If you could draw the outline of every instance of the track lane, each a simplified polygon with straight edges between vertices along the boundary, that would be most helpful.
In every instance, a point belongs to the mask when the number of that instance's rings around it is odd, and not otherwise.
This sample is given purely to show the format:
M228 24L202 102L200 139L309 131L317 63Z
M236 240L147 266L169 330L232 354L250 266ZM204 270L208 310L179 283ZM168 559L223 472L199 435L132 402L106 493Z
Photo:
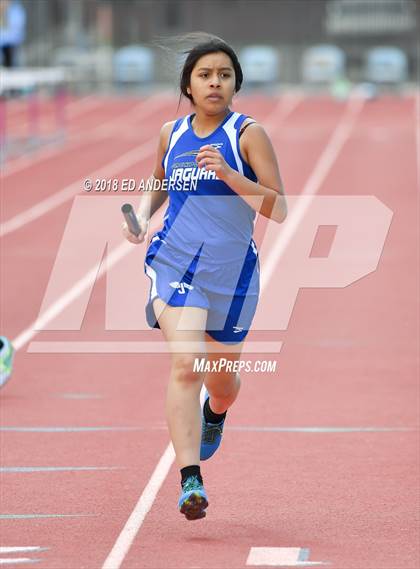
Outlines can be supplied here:
M120 358L112 356L105 358L102 356L90 356L74 358L62 356L60 357L54 356L55 364L51 368L51 358L32 354L26 354L22 353L17 362L16 372L16 378L21 377L33 377L34 381L30 383L16 382L11 382L4 394L13 401L16 397L16 405L9 408L8 419L15 417L17 419L31 418L34 422L44 419L48 421L50 425L61 417L62 423L67 423L71 419L78 418L79 424L83 424L88 416L96 421L98 425L103 422L104 418L109 418L110 423L115 424L114 421L122 418L130 420L130 424L135 424L138 418L140 412L142 415L152 402L153 413L147 416L147 424L151 420L158 421L162 419L162 413L161 408L165 382L156 378L166 377L167 371L164 364L156 370L156 376L150 377L150 386L144 390L147 395L147 407L144 403L144 400L138 402L138 407L135 403L129 404L134 395L134 391L138 389L137 385L133 388L132 381L134 376L138 374L137 365L138 357L134 356L130 357L124 356L124 368L127 368L127 376L121 384L115 378L119 379L121 372L121 363ZM283 424L290 425L289 420L294 420L296 425L302 425L302 417L309 423L309 419L322 422L328 413L329 419L335 408L337 413L336 418L342 424L343 417L347 417L349 424L355 424L350 421L355 420L354 411L354 403L351 397L353 391L357 392L366 388L363 384L362 378L359 386L355 385L352 378L352 383L348 385L348 396L341 397L342 391L339 390L344 388L345 378L337 385L337 371L341 371L342 363L348 352L346 347L340 352L336 352L336 364L332 363L331 368L328 369L328 374L323 374L323 363L319 361L319 346L314 346L313 351L310 349L305 350L306 343L301 341L303 339L310 343L313 341L313 334L315 333L314 322L316 322L318 326L317 330L319 331L320 319L312 319L312 310L309 314L302 308L302 319L296 327L296 337L298 341L293 348L293 327L288 329L286 338L286 342L281 355L278 361L283 365L279 374L280 380L276 377L275 381L269 377L257 377L245 382L244 391L241 395L241 399L232 411L230 425L235 427L235 420L239 422L236 426L245 425L258 425L262 422L252 421L249 419L259 419L262 417L265 425L278 424L280 416ZM192 538L182 533L186 531L190 534L191 530L188 526L182 525L179 515L174 508L169 512L168 504L175 503L174 489L178 487L179 482L177 468L173 468L165 483L164 487L159 495L151 512L137 540L127 558L127 566L146 567L156 567L156 560L160 559L156 547L156 543L159 543L160 536L164 534L167 540L167 531L162 531L162 508L165 513L165 517L168 521L168 525L172 525L172 515L174 516L173 523L176 524L176 534L177 542L181 541L183 535L188 543L192 554L195 550L195 545L198 549L205 544L208 548L210 547L213 554L208 561L224 557L223 563L228 559L228 555L226 551L226 543L224 539L223 529L227 531L226 521L226 517L221 514L223 507L221 502L217 508L218 496L224 497L219 489L224 487L223 485L232 480L227 481L225 475L223 480L220 479L225 471L225 463L231 461L233 467L228 469L230 473L236 472L238 463L243 467L248 468L246 460L249 454L242 456L234 454L241 448L241 443L245 440L251 441L250 446L254 449L261 449L260 461L262 462L267 460L268 453L263 451L267 448L261 445L262 435L253 433L249 434L238 433L233 430L227 430L228 435L223 444L226 445L225 452L215 457L215 462L208 463L206 466L206 479L209 489L213 486L212 495L212 511L214 516L212 526L212 537L205 533L209 530L203 528L199 529L200 535ZM299 449L298 455L307 457L308 461L303 464L299 463L293 468L293 460L296 461L296 456L292 453L296 445L296 440L295 435L285 437L276 433L273 435L265 432L264 437L267 435L267 442L265 443L271 451L272 448L277 449L278 453L274 452L272 466L268 464L266 473L272 473L273 479L273 484L278 484L279 465L283 464L283 459L287 457L287 453L290 452L288 461L284 461L287 463L287 471L292 470L295 475L293 478L298 481L296 484L296 491L301 491L303 486L308 493L308 497L313 495L312 492L318 491L321 483L325 482L325 471L316 469L325 466L325 453L331 452L330 447L326 446L324 451L323 443L318 443L321 447L313 448L311 452L308 452L307 439L300 438L305 441ZM116 402L116 409L110 414L108 403L110 399L100 400L88 401L86 406L86 401L73 401L65 400L63 405L53 404L49 403L48 397L42 397L51 392L48 390L57 385L57 381L68 389L72 387L72 391L79 392L85 391L88 383L93 392L97 391L101 384L112 391L108 392L113 394L113 409ZM255 535L259 530L261 531L260 538L273 538L279 535L277 530L273 529L280 523L276 514L263 520L259 518L257 523L245 516L245 522L239 522L233 526L237 532L237 536L238 542L241 541L241 546L240 550L235 548L234 555L235 563L239 554L239 559L243 560L243 551L247 554L243 546L249 539L249 534ZM325 516L317 523L321 523L320 527L325 534L325 539L320 544L320 540L313 538L308 542L308 538L302 546L306 545L310 547L313 559L323 559L327 553L331 552L331 545L330 541L332 532L340 533L338 531L343 526L332 526L331 516L335 511L333 507L336 503L335 499L326 495L325 500L330 499L329 505L332 510L330 510L330 516ZM334 488L333 496L342 499L342 493L347 487L344 482L350 483L351 481L347 471L354 469L351 463L349 466L348 455L354 447L353 443L348 443L353 439L348 439L341 437L333 437L334 444L333 448L335 451L334 457L338 454L344 462L339 469L335 461L327 462L330 466L331 471L338 472L347 472L347 477L344 475L342 487L339 479ZM113 515L112 524L116 530L122 526L127 516L127 509L129 505L134 503L139 493L139 485L141 488L141 482L134 477L132 478L124 472L124 477L125 483L129 489L129 495L121 496L121 500L116 500L112 502L118 510L117 519ZM301 505L302 509L301 517L296 520L296 506L294 510L294 519L296 523L296 534L291 531L284 537L296 538L302 536L302 540L306 535L313 535L313 528L319 517L319 512L320 508L319 503L312 502L312 510L305 509L306 502L302 501ZM379 450L383 453L393 454L396 446L400 444L406 444L407 436L412 436L403 433L398 435L396 439L391 439L394 435L385 434L385 435L363 435L362 440L366 441L371 436L370 440L375 442L374 447L375 449L376 440L387 441ZM90 308L92 309L89 320L86 321L87 331L93 332L102 326L100 314L102 309L103 295L104 291L98 289L97 293L98 295L94 303ZM107 516L106 519L100 519L101 523L92 527L91 520L87 521L91 529L91 535L95 535L95 541L99 549L103 551L108 550L112 539L111 533L104 535L100 538L97 537L98 533L105 525L109 528L110 519ZM378 402L375 393L383 387L379 377L377 383L372 383L369 387L370 392L369 396L370 406L362 406L360 415L360 419L365 419L370 416L369 413L373 413L378 407ZM397 385L391 383L385 399L381 399L383 405L384 415L384 419L394 418L387 414L388 406L392 403L396 390L401 390L401 385ZM305 486L305 479L300 478L308 462L315 467L311 471L318 474L311 477L318 481L318 485L311 490L311 486ZM358 544L356 548L360 555L365 555L369 536L374 536L374 526L367 523L363 530L368 534L366 540ZM172 549L174 557L173 566L179 566L175 564L186 560L191 559L191 563L197 562L197 556L193 556L188 553L187 558L185 555L185 550L181 551L176 549ZM167 441L167 436L159 439L160 443L155 442L155 463L151 466L148 462L148 468L145 473L149 476ZM291 177L296 170L290 167L289 161L284 161L282 167L284 173L286 168L286 188L288 182L293 183L298 187L298 182L300 174L300 170L293 182L291 182ZM343 558L341 550L339 546L332 548L333 552L326 560L337 560L337 567L354 567L352 565L340 565ZM82 526L85 536L88 532L87 525L80 526L80 519L76 519L72 521L69 519L65 521L71 529L79 535L82 535L77 528ZM398 481L401 475L406 473L405 468L411 466L407 462L403 455L401 462L401 469L395 471L392 480ZM43 529L50 528L49 533L54 536L59 524L51 524L51 521L43 520L41 522L36 522L37 525L41 524ZM76 560L77 566L82 566L82 561L73 556L68 557L65 549L63 549L63 558L68 567L76 566L71 564ZM58 551L55 549L54 553L49 553L46 567L56 567L60 557L55 557ZM98 551L92 552L88 552L89 557L86 566L96 567L99 556ZM135 476L141 471L144 475L141 452L138 457L139 462L132 466L139 469ZM358 515L360 517L360 511L355 506L352 511L352 519L356 525ZM12 448L16 446L12 443L8 443L8 448L10 453L9 457L19 459L19 454L13 454ZM289 492L290 508L292 508L295 503L296 496L296 492ZM401 520L403 515L407 515L407 510L402 510L396 514L395 520L397 524ZM50 502L49 498L44 495L40 495L40 500L38 504L44 506ZM148 358L142 358L142 363L149 362L149 365L157 362L159 358L153 357ZM267 398L279 402L275 408L271 408L266 405ZM38 489L43 486L43 482L46 478L39 477L33 487ZM71 541L73 548L78 548L79 556L81 549L80 542L75 541L72 536ZM407 418L404 414L404 411L401 405L400 410L400 414L396 414L395 417L400 417L402 423ZM261 393L261 382L265 386L267 397L262 402ZM285 441L284 446L277 447L273 447L274 441L281 437L281 441ZM99 475L106 480L111 480L114 476L118 477L119 473L111 473L111 476L104 474ZM37 395L40 402L39 409L34 411L33 401L35 400ZM249 488L245 490L248 509L249 501L253 499L253 495L250 496ZM407 556L403 557L403 561L409 562L412 557L412 550L408 550ZM27 435L7 433L7 437L13 436L16 440ZM342 296L339 295L344 291L333 291L337 293L338 305L341 306ZM333 328L328 328L328 332L331 332L337 324L337 320L332 319L330 323ZM77 445L77 436L67 435L72 437L75 443L65 447L67 449ZM243 511L239 508L243 507L243 500L238 502L238 513L243 516ZM242 402L253 401L253 406L251 412L247 405ZM121 444L117 447L123 447L122 441L126 441L126 435L120 435ZM312 376L308 377L308 362L311 362L311 368ZM411 495L403 496L405 506L411 497ZM28 536L32 536L29 522L24 522L28 527ZM338 398L344 399L341 405L334 405ZM160 395L156 394L155 390L157 380L158 382ZM149 378L148 371L142 376L142 385L145 378ZM358 525L352 526L355 535L357 535L358 529ZM78 473L76 478L85 477L87 473ZM365 458L362 451L359 458L361 464ZM217 525L218 537L214 537L215 524ZM298 145L298 141L296 141L296 151L302 148L302 144ZM347 161L347 157L348 146L342 158ZM380 493L375 495L375 499L379 500L383 497ZM286 443L287 437L293 441L288 447ZM21 491L17 485L12 493L17 493ZM377 468L377 462L371 461L372 468ZM254 479L256 483L261 484L266 480ZM269 545L266 540L261 539L261 545ZM411 390L412 386L409 380L407 384L407 389ZM301 168L310 167L301 161ZM101 497L105 494L101 490L96 493ZM365 475L371 473L373 470L365 470ZM291 399L296 402L293 406L289 403ZM250 532L248 523L255 529ZM313 375L314 369L318 376L314 379ZM14 524L22 524L21 520L13 522ZM69 456L67 452L63 450L65 458ZM387 557L394 563L395 557ZM303 360L303 353L305 353L308 359ZM133 433L133 440L139 440L141 438L136 439L136 435ZM313 445L313 438L309 438L310 444ZM325 333L325 329L321 328L321 335ZM80 362L75 369L74 366L76 361ZM364 390L361 394L362 397L358 403L363 400ZM331 348L327 347L328 352L331 356ZM84 455L80 452L79 457L84 459ZM336 168L341 168L341 177L344 165ZM49 233L50 242L57 242L52 239ZM358 158L359 160L366 155L362 154ZM50 436L48 435L39 435L42 443L42 436ZM303 522L303 520L308 520L307 526ZM59 523L63 528L63 519ZM322 144L322 138L319 145L318 151ZM45 455L40 451L40 458ZM344 516L339 518L344 523ZM349 313L350 322L353 315ZM289 519L289 523L288 528L293 521ZM292 149L289 145L290 154L292 154ZM150 445L150 438L147 434L147 438ZM294 312L292 323L296 317ZM252 473L248 473L246 477L250 477ZM7 525L9 531L10 527L10 521ZM33 534L35 538L41 534ZM161 442L163 442L162 447L158 448ZM312 301L309 308L314 306ZM244 566L242 562L237 566ZM331 319L334 314L331 310ZM63 369L66 370L63 378ZM89 473L93 480L95 477ZM355 354L361 354L357 350ZM115 483L111 487L115 489ZM135 486L136 492L134 492L133 486ZM125 517L121 514L125 511ZM277 541L272 545L278 545ZM258 545L256 542L250 545ZM27 479L26 484L27 486L29 478ZM256 506L255 510L260 511ZM315 513L318 511L318 518ZM308 325L313 327L308 329ZM98 366L98 361L102 362ZM30 376L35 372L35 376ZM320 387L320 391L315 387ZM331 442L331 438L326 440ZM253 474L255 469L251 469ZM24 526L19 525L19 529ZM371 565L372 569L376 565ZM272 415L269 414L270 408ZM289 482L286 478L285 483ZM371 566L366 565L367 569ZM411 158L408 163L411 164ZM286 356L286 362L283 356ZM288 378L288 369L290 375ZM345 415L342 414L345 409ZM227 565L233 567L236 565ZM322 395L327 398L323 399ZM319 293L321 291L313 291ZM307 336L303 336L306 332ZM351 414L353 409L353 417ZM393 440L397 440L396 444ZM59 476L56 480L60 480ZM283 542L287 545L287 541ZM352 546L354 550L354 542ZM395 569L394 565L391 569ZM304 393L304 398L301 397ZM357 405L356 409L360 408ZM335 419L333 414L332 419ZM272 438L277 436L277 439ZM343 504L346 504L344 499ZM385 569L388 566L384 565ZM130 390L130 383L132 387ZM129 405L128 409L125 407ZM329 454L326 455L331 458ZM301 531L299 534L299 527ZM8 533L7 535L14 535ZM305 493L304 498L307 496ZM335 315L340 312L336 312ZM290 512L290 509L286 511ZM348 562L346 557L346 563Z

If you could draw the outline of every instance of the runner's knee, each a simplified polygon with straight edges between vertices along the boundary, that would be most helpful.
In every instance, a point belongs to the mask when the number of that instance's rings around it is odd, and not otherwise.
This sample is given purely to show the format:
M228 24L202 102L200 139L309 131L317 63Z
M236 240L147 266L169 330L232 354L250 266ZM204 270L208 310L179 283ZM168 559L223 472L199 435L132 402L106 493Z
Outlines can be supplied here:
M172 364L172 375L175 380L186 384L190 384L200 382L203 380L203 373L197 369L195 363L196 357L192 355L187 355L181 354L173 357Z
M221 373L219 374L207 374L205 381L205 384L208 390L212 393L213 397L223 399L228 398L238 391L239 391L241 383L239 373Z

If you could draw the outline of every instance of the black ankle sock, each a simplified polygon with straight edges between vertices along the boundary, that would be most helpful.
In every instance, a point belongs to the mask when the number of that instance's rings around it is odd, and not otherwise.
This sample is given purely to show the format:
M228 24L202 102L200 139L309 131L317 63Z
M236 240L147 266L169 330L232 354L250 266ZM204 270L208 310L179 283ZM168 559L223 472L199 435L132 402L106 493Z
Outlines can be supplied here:
M212 411L209 404L209 398L207 398L204 404L203 410L205 421L208 423L220 423L225 419L227 411L221 414L217 414Z
M196 475L202 485L203 481L200 470L200 466L198 465L192 465L184 467L180 470L181 474L181 486L187 478L194 475Z

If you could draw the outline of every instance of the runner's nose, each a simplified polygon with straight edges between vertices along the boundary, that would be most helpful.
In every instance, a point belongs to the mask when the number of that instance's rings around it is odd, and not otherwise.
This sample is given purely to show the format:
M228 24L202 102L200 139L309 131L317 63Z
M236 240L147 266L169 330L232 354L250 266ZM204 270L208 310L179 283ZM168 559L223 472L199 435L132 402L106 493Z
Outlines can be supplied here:
M214 88L216 88L220 86L220 78L218 74L216 73L211 76L210 86Z

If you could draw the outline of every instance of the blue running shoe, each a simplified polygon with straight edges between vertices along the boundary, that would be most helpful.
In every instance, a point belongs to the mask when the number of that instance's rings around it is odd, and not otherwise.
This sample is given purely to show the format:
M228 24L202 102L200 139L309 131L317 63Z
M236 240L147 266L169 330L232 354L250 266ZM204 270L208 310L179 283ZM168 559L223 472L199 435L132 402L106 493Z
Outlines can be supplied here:
M9 378L12 372L12 368L14 349L12 345L8 339L4 336L0 336L0 388L4 385Z
M204 417L204 413L202 413L202 433L201 437L200 460L204 461L210 458L216 451L220 445L222 437L224 422L226 421L224 420L220 423L215 424L206 422ZM206 392L205 400L210 399Z
M182 490L178 505L180 512L186 516L187 520L192 520L204 518L206 514L205 510L208 506L208 499L203 485L199 480L197 476L191 476L186 479L182 485Z

